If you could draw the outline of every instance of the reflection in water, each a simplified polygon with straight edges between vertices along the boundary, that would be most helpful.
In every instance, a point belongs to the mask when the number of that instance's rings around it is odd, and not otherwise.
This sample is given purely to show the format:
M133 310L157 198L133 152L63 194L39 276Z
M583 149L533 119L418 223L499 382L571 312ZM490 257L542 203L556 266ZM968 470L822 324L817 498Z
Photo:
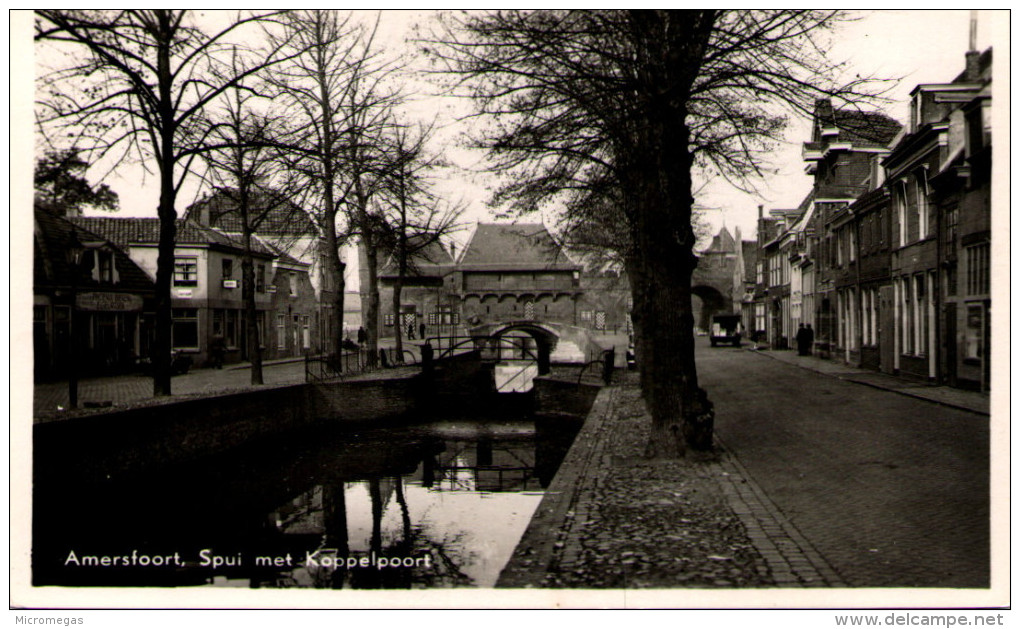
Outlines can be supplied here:
M446 586L492 586L512 552L579 427L567 419L512 421L447 421L397 428L309 434L263 444L154 476L111 482L101 486L79 486L57 473L37 479L34 510L33 580L36 585L235 585L255 587L387 588ZM156 556L174 559L154 566Z

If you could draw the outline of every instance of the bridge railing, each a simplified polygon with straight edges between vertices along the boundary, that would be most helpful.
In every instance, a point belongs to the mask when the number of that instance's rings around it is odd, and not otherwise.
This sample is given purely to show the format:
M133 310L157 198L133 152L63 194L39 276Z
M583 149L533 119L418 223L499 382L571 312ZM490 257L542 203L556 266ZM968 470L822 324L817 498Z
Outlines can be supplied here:
M379 369L402 365L411 365L418 364L418 358L414 353L406 349L399 353L394 348L379 348L374 367L369 359L369 351L365 349L343 351L339 354L305 355L305 382L312 382L332 380L341 380L348 377L365 373Z

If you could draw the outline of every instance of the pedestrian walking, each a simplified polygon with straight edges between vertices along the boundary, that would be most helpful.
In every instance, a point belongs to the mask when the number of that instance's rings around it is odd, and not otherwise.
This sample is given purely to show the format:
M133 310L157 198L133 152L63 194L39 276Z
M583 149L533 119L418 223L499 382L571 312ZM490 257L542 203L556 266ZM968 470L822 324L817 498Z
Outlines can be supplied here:
M805 355L809 356L813 354L813 346L815 335L815 333L810 323L806 324L806 351Z
M410 341L415 339L414 331L414 327L413 323L408 323L407 328L407 337Z
M365 343L367 336L365 329L360 325L357 334L357 340L359 345L363 345Z
M424 340L426 336L426 325L423 321L419 325L419 338L423 339Z

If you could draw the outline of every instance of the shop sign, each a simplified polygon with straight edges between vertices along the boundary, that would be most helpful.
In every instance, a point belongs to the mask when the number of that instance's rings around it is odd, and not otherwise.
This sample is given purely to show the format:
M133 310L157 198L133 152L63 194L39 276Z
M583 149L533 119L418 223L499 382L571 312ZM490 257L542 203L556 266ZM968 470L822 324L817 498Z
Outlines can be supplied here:
M77 295L76 305L78 309L85 311L120 312L140 312L144 306L141 296L132 294L103 292L84 292Z

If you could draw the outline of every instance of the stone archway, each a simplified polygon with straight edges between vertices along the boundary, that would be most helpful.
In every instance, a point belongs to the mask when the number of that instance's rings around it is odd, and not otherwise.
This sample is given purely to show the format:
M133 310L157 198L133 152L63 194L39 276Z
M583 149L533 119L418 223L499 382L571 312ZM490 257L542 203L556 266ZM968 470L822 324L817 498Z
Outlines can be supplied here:
M692 294L698 298L692 304L695 320L695 326L707 332L711 329L711 320L713 315L730 313L732 309L732 301L722 294L719 290L712 286L703 284L692 287Z

